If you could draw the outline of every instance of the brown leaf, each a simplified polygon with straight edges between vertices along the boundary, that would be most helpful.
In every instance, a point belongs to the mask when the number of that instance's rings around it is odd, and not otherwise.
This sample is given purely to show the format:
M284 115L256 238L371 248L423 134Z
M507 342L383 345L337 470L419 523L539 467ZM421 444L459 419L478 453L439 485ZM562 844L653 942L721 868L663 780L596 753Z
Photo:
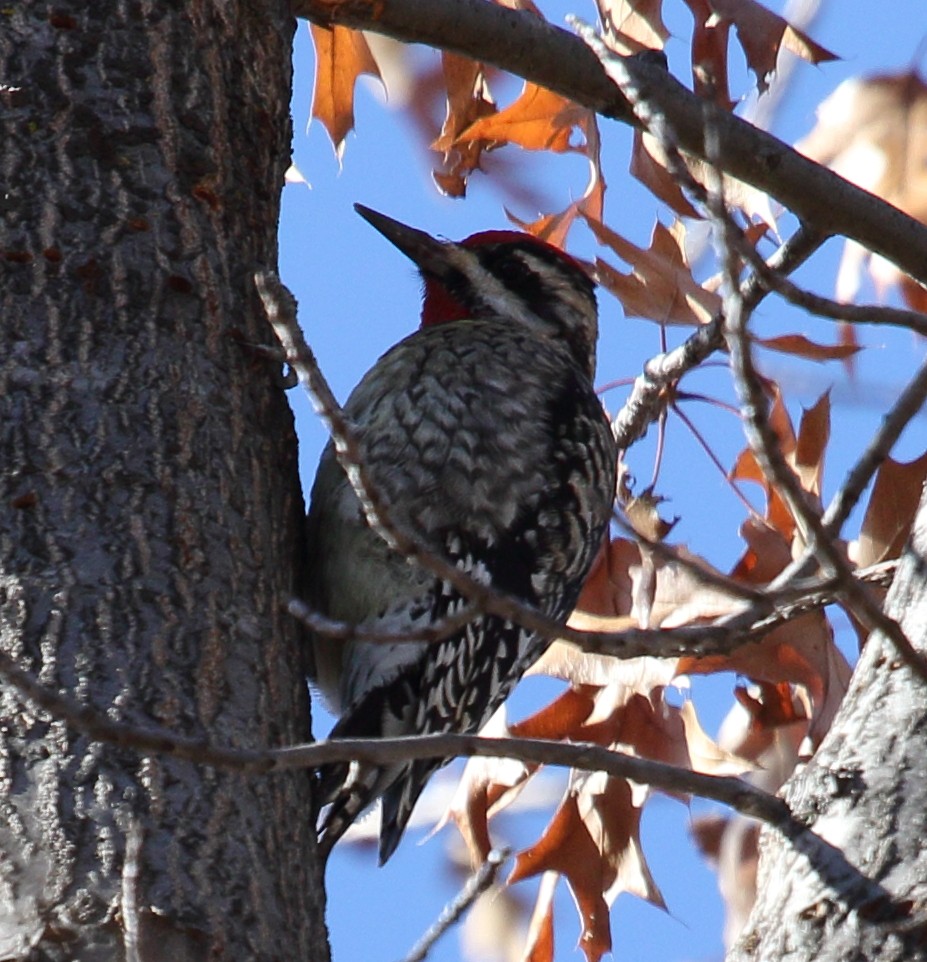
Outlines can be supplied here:
M688 674L708 674L720 671L732 671L752 679L776 685L786 683L804 686L810 703L810 736L816 743L826 731L848 685L850 670L845 659L833 643L833 629L822 611L814 611L795 618L776 628L755 644L743 647L729 654L698 659L687 657L679 659L678 672ZM732 572L732 577L757 586L764 585L776 577L792 558L788 541L780 532L755 520L749 520L741 527L748 548Z
M853 550L853 559L858 566L865 567L885 560L899 557L908 538L927 474L927 453L910 463L899 463L888 457L877 473L858 541Z
M529 926L522 962L554 962L554 933L553 898L559 876L552 872L543 875Z
M649 249L644 250L631 243L599 221L586 217L587 223L600 243L607 246L632 267L632 274L622 274L600 258L595 259L600 282L619 299L627 315L653 320L663 324L678 324L692 326L707 323L720 308L721 300L717 294L707 291L694 280L685 258L683 247L683 228L678 222L671 230L656 222Z
M600 219L603 212L605 183L601 173L598 145L599 137L594 116L586 129L587 143L586 154L590 162L589 182L582 196L577 200L572 202L562 212L545 215L531 223L526 223L507 211L508 218L523 230L561 249L565 249L567 235L573 223L578 216L586 216Z
M468 848L472 866L476 867L484 863L493 847L488 830L488 819L513 802L537 768L518 760L477 756L469 759L448 808L435 827L435 833L451 819L455 822ZM507 737L510 733L502 707L480 732L484 737Z
M661 907L666 907L641 854L639 837L640 809L633 805L630 786L626 781L607 777L601 772L577 779L541 838L530 848L518 854L509 882L514 882L550 871L564 875L573 893L582 923L581 946L589 962L597 962L611 947L608 908L621 891L628 891Z
M812 409L803 413L799 434L797 440L778 385L768 382L767 387L773 398L770 414L770 423L777 437L779 449L788 465L792 468L805 491L819 498L821 490L826 446L829 439L830 409L828 392L821 396ZM763 486L767 499L766 522L790 543L796 531L795 521L778 490L769 483L762 471L751 449L747 448L740 453L730 473L731 479L756 481Z
M663 49L669 34L662 20L662 0L597 0L597 5L604 32L610 47L621 55L633 54L645 49Z
M852 182L877 195L922 222L927 222L927 85L915 71L847 80L818 107L815 129L795 147L807 156L828 166ZM846 243L838 277L837 296L842 300L853 300L858 292L862 268L867 264L878 289L900 282L904 297L910 306L921 311L927 298L921 286L903 275L892 265L854 244Z
M343 150L345 137L354 126L354 89L357 78L363 74L370 74L380 79L380 74L363 33L340 26L328 28L312 23L310 29L316 52L316 67L311 116L320 120L325 127L339 158Z
M458 136L476 120L497 113L497 108L490 94L482 64L444 50L442 54L442 68L447 91L447 112L441 133L430 148L443 153L443 169L434 169L433 178L444 194L455 197L464 196L468 177L473 170L478 169L482 152L491 144L481 139L459 142Z
M691 205L679 186L676 179L669 173L663 161L664 154L658 143L652 135L635 130L634 135L629 172L680 217L700 218L701 214Z
M758 89L762 92L768 85L768 78L775 69L780 48L784 46L797 56L815 64L838 59L834 54L815 42L803 32L791 26L786 20L764 7L755 0L709 0L711 7L719 17L736 25L738 38L746 56L749 65L756 75Z
M862 348L858 343L839 343L831 345L825 345L814 342L803 335L797 334L790 334L767 338L757 338L756 343L768 349L814 361L845 360L857 354Z
M735 102L730 98L728 75L728 46L731 24L715 16L708 0L685 0L694 18L693 35L691 45L692 68L695 92L705 100L712 101L726 110L733 109Z
M830 394L827 390L810 409L803 410L795 451L789 462L796 472L804 490L820 498L822 488L825 453L830 437Z

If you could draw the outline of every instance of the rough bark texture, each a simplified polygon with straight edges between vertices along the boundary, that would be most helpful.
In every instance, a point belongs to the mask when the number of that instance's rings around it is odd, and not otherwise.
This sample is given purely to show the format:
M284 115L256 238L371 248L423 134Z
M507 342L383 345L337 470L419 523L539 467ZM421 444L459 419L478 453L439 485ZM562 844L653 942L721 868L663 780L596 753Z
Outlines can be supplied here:
M292 420L274 368L241 345L270 339L251 279L256 267L275 267L278 201L289 154L290 19L284 0L201 0L167 3L120 0L21 2L0 10L0 644L46 683L117 717L252 748L304 741L309 726L300 637L281 607L297 572L302 524ZM0 696L0 959L117 959L128 955L143 959L322 959L325 945L307 773L251 780L95 744L35 712L5 685ZM127 834L141 847L137 866L125 861Z
M830 885L789 843L771 833L765 834L760 871L758 901L747 927L727 958L741 962L807 960L850 962L927 959L927 927L923 913L927 894L927 716L927 691L881 634L869 639L843 705L829 733L811 762L790 782L786 797L795 811L817 833L843 852L849 862L890 894L901 911L895 919L877 902L859 904L853 875L835 865ZM913 533L887 601L887 611L901 623L909 639L922 652L927 652L927 495L925 491Z

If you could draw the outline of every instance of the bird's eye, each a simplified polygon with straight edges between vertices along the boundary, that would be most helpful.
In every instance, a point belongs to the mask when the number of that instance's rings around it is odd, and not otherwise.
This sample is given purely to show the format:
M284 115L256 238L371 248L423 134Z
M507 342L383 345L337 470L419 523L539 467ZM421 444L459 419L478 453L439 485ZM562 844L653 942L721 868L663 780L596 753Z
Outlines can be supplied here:
M531 271L526 264L518 258L511 257L501 262L499 266L499 273L503 281L508 286L513 286L517 284L523 284L531 275Z

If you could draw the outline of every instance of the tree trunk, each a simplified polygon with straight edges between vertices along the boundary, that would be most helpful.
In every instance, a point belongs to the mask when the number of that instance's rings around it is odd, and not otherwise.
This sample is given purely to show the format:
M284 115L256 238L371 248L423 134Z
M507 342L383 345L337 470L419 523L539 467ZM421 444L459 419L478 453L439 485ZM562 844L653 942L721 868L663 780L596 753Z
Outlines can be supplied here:
M927 959L927 934L922 913L927 893L927 714L927 688L901 661L890 642L877 633L866 644L844 704L816 755L789 783L786 796L794 811L818 834L842 852L848 862L892 896L897 910L894 918L879 902L860 903L852 873L831 871L829 885L803 854L771 831L764 835L757 904L743 934L728 956L729 962L808 960L841 962ZM909 639L920 652L927 653L927 488L914 527L886 603L886 611L900 622Z
M292 419L273 366L242 344L271 340L252 281L255 269L275 266L279 197L288 160L292 22L285 0L199 0L159 4L145 0L21 0L0 12L0 341L0 645L46 684L115 717L246 748L304 742L309 730L301 638L281 607L299 574L303 517ZM40 713L5 685L0 700L0 959L324 959L327 953L307 773L251 779L97 744Z

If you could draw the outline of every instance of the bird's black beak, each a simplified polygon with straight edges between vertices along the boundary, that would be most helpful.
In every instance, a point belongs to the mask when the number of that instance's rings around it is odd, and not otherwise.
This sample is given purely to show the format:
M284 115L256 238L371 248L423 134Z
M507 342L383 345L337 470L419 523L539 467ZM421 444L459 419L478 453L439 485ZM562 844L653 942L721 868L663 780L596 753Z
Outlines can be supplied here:
M423 231L411 227L355 202L354 207L358 214L362 217L416 264L423 273L441 278L448 274L450 267L448 254L456 246L449 242L439 241Z

